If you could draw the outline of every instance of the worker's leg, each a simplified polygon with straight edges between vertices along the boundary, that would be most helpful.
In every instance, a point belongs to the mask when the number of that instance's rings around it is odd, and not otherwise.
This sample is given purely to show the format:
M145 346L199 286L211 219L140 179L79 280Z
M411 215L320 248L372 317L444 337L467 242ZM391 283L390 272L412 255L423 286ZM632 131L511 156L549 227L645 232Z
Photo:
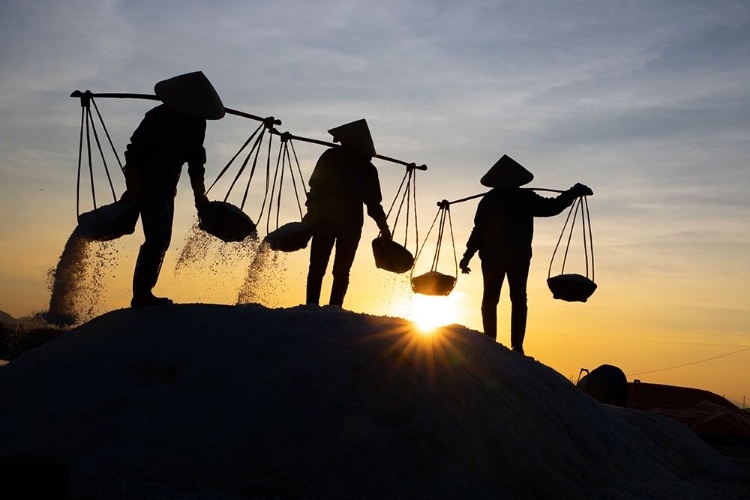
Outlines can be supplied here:
M173 221L174 205L174 198L149 197L140 200L139 205L143 230L145 239L143 245L141 245L133 277L133 297L131 301L131 306L145 306L171 303L171 299L153 296L152 290L157 283L164 256L170 245Z
M315 233L311 242L309 270L308 270L306 294L306 304L318 305L320 297L322 282L329 260L335 239L334 235L322 233Z
M481 308L483 326L485 335L495 339L497 338L497 309L504 277L504 271L499 269L493 269L482 265L483 283L483 294Z
M349 282L350 270L353 264L360 238L361 233L346 235L340 235L336 241L336 251L332 270L333 280L329 304L333 305L342 306L348 288Z
M525 336L527 317L527 284L530 264L530 260L523 260L516 263L508 269L508 280L511 304L511 345L512 349L523 353L523 344Z

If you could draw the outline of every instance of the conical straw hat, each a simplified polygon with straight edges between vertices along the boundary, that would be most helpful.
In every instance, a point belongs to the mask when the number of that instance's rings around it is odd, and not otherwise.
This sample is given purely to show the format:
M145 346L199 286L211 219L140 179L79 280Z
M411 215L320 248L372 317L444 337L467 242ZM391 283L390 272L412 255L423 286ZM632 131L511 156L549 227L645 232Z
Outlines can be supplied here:
M532 181L534 177L532 173L507 155L503 155L480 180L481 184L488 187L518 187L526 184Z
M369 128L365 119L361 119L356 121L339 126L327 131L333 136L334 140L343 144L354 148L370 156L374 156L376 154L372 137L370 133Z
M206 76L200 71L195 71L158 82L155 86L156 96L166 105L184 114L210 120L219 120L225 115L225 108L219 96Z

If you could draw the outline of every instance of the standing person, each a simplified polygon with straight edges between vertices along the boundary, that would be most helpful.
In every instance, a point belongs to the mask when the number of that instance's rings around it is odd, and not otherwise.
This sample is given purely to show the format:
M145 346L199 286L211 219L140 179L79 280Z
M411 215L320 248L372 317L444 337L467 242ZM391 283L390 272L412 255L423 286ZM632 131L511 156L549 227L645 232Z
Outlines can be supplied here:
M464 275L470 272L468 265L474 254L478 251L482 266L483 282L483 295L481 307L484 333L493 339L497 338L497 308L504 279L507 274L511 303L511 346L513 350L522 354L527 320L527 282L532 254L533 222L534 217L547 217L557 215L570 206L577 197L594 194L586 185L578 184L554 198L544 198L532 190L519 188L533 180L533 174L505 154L481 179L481 184L492 188L479 203L474 221L474 227L467 243L467 248L459 265Z
M308 210L305 220L311 222L313 227L306 295L306 304L319 304L322 282L334 244L336 249L332 272L333 278L329 304L342 306L349 283L349 276L361 235L364 220L363 203L367 208L367 213L376 223L382 234L390 240L391 235L381 203L382 197L377 171L371 160L376 153L370 132L365 120L361 119L329 130L335 142L340 142L341 146L328 149L319 158L309 181L310 189L306 203Z
M207 119L216 120L224 116L225 110L221 100L212 85L202 72L192 72L156 83L155 92L162 104L148 111L133 135L125 153L126 164L124 168L127 188L121 199L134 202L139 209L145 242L141 245L133 277L132 307L148 306L172 303L171 299L153 296L152 290L158 279L163 259L171 240L174 210L174 201L183 164L187 164L196 207L208 201L205 192L204 178L206 155L203 145Z

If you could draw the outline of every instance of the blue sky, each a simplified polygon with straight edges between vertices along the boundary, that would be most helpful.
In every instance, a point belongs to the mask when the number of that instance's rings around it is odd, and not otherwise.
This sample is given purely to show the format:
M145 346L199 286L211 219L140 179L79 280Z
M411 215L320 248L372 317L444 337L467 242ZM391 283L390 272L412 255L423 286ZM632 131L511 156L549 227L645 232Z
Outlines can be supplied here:
M430 166L419 178L420 226L432 220L437 199L454 199L483 191L477 180L503 154L509 154L536 174L535 187L564 188L581 181L595 189L591 205L602 298L586 311L596 321L581 327L592 332L609 318L628 319L635 329L664 329L680 339L696 335L736 345L749 345L750 306L745 289L750 281L750 168L750 5L742 1L432 1L337 2L9 1L0 5L0 228L4 236L0 248L0 308L18 317L45 304L44 271L53 266L75 222L75 177L80 107L67 95L74 91L151 93L157 80L200 69L209 77L228 107L283 120L282 131L328 140L326 129L363 117L368 120L379 153ZM234 116L209 125L207 178L211 181L255 126ZM154 104L146 101L97 101L120 152L145 111ZM537 222L535 276L542 276L563 220ZM452 208L458 251L468 238L475 205L469 202ZM174 242L180 242L193 214L188 186L181 184ZM403 171L379 162L384 197L390 202ZM478 309L479 272L459 284L468 308ZM300 160L309 175L320 148L299 145ZM118 307L128 299L124 291L111 302ZM476 314L461 319L470 326L478 327ZM139 235L122 245L138 246ZM359 257L355 270L370 265ZM130 263L120 273L127 281Z

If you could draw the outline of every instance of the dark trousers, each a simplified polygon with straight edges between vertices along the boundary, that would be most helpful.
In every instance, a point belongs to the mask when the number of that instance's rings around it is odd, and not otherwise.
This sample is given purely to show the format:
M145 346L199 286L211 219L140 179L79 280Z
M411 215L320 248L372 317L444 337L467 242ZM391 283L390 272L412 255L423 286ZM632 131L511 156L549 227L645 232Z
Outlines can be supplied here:
M527 315L527 283L530 265L530 259L521 259L500 266L482 266L484 288L481 309L484 329L484 333L493 338L497 338L497 308L504 279L507 274L511 303L511 347L522 349L525 334Z
M174 211L174 197L143 196L138 203L145 240L140 249L133 277L133 297L143 297L151 294L151 289L155 286L159 276L162 263L165 254L170 245L172 232Z
M174 197L143 196L138 204L145 240L143 245L150 248L166 251L170 245L173 225L174 209Z
M341 306L348 288L350 270L353 264L361 233L339 235L323 232L318 232L313 235L311 243L310 260L307 282L306 304L319 305L322 283L334 245L335 245L335 254L332 272L333 280L329 304Z

